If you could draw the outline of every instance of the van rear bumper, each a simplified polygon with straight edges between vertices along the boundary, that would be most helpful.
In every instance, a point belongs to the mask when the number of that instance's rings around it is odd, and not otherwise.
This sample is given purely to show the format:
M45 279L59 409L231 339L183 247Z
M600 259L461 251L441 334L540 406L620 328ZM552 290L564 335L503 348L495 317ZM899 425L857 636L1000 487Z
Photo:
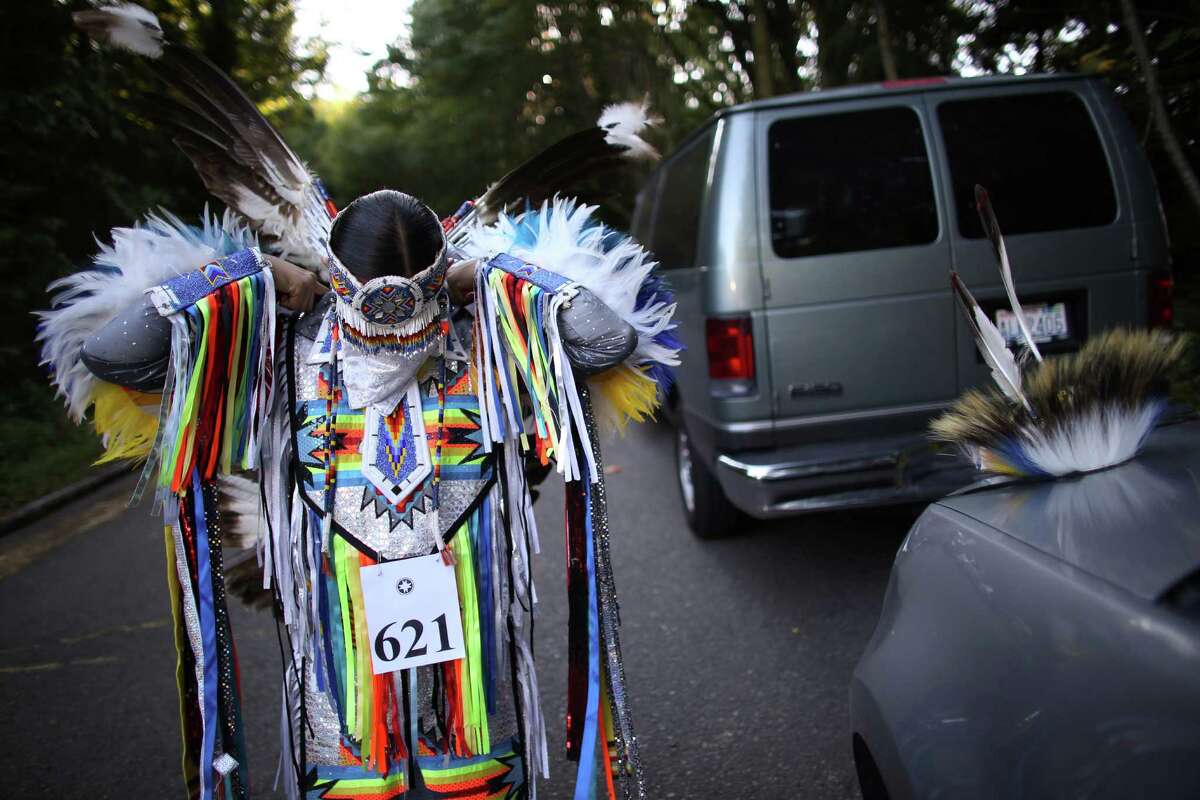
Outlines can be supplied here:
M847 442L816 443L761 451L720 454L716 459L716 476L730 501L749 515L764 519L819 511L920 502L938 498L979 478L979 474L964 459L929 441L923 434L916 433Z

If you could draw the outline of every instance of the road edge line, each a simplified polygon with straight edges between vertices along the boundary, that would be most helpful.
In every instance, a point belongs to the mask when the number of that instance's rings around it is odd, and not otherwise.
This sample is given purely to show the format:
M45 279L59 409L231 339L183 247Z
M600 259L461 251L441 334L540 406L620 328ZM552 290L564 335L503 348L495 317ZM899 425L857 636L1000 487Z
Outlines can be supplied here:
M115 462L80 480L35 499L0 518L0 538L24 527L35 518L50 511L63 502L85 496L119 479L132 473L127 464Z

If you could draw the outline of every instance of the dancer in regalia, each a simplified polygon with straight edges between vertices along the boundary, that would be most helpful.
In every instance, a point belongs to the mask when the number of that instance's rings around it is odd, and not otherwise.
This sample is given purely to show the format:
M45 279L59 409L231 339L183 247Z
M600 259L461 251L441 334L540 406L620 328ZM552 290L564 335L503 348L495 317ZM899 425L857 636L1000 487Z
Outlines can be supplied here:
M230 80L200 56L165 41L153 15L125 3L79 14L77 20L97 38L148 56L174 94L160 110L210 190L231 208L192 227L165 213L113 234L92 268L58 282L39 335L57 387L78 420L89 412L111 458L145 458L140 491L154 491L163 516L176 635L187 787L193 796L239 798L252 794L241 719L267 710L242 707L222 548L248 538L285 634L281 726L284 789L290 798L535 797L535 775L547 773L546 739L531 648L533 588L529 560L538 548L526 471L527 461L556 469L566 481L569 629L568 755L579 762L575 797L645 796L622 667L599 442L603 430L651 415L676 358L671 296L641 246L593 220L594 209L552 196L563 180L653 152L637 135L646 122L644 108L608 109L597 128L574 135L510 174L445 220L407 194L388 190L361 197L338 214L320 184ZM504 209L519 201L525 212L509 217Z

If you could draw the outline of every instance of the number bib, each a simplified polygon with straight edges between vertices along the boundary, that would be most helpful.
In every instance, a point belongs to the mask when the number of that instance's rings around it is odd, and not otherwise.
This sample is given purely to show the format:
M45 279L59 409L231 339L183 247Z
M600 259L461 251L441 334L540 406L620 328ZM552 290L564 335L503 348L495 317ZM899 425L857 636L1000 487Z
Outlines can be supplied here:
M372 666L377 675L466 657L459 601L454 567L446 564L441 555L434 554L361 567L360 573L368 632L372 645Z

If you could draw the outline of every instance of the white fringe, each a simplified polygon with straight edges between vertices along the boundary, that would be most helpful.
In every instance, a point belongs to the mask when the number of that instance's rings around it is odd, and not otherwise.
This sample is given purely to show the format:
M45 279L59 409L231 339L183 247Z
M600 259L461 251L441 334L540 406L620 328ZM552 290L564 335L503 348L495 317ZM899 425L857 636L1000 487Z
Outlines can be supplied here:
M514 622L514 639L517 674L526 739L524 756L527 770L530 799L536 798L536 779L538 771L545 778L550 778L545 720L542 712L535 664L529 641L526 618L538 601L532 578L532 555L540 551L531 501L525 476L523 458L516 448L506 446L504 463L496 468L505 470L508 493L503 499L512 522L511 538L512 548L508 555L511 560L513 577L513 603L508 610Z
M336 301L338 318L362 334L369 336L410 336L423 330L431 324L439 312L439 307L435 298L423 303L420 310L407 320L396 325L379 325L370 321L349 303L338 297Z

